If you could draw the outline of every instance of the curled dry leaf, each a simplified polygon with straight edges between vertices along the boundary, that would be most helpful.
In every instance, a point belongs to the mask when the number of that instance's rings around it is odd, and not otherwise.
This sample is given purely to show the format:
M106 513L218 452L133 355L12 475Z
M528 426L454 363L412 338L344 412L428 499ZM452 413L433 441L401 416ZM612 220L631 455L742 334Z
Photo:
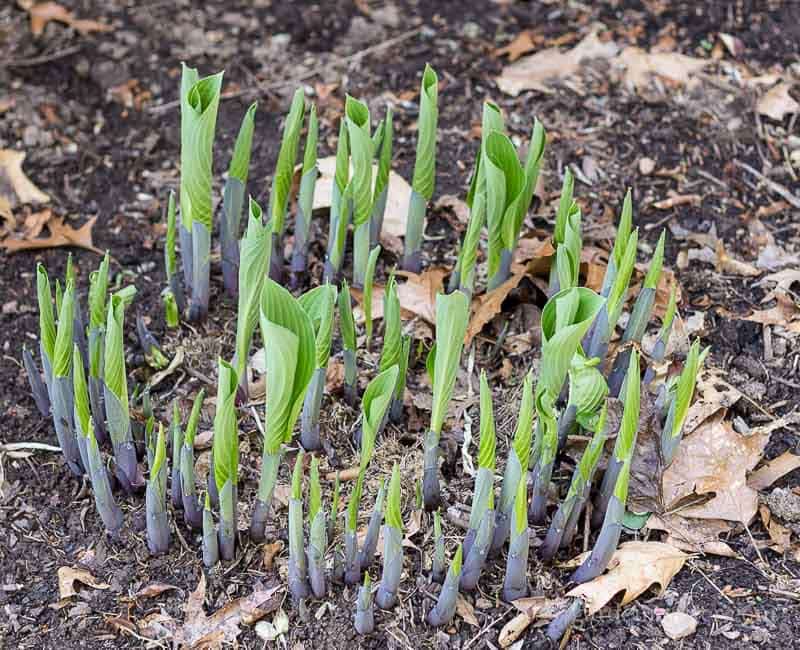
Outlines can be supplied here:
M738 557L737 553L725 542L720 539L721 535L726 535L732 531L733 527L730 523L720 519L687 519L678 514L661 513L651 515L646 524L647 529L667 532L667 537L663 541L681 550L692 553L712 554L727 557Z
M539 618L546 620L552 619L567 606L569 600L564 598L550 599L537 596L522 598L511 602L520 613L508 622L502 629L498 638L498 642L503 649L515 643L533 621Z
M502 311L502 304L511 291L515 289L526 274L525 266L520 268L505 282L498 287L488 292L475 297L472 302L470 321L465 336L464 344L468 345L477 334L498 314Z
M624 591L622 606L628 604L655 584L659 585L662 594L673 578L683 566L689 556L671 545L658 542L645 542L631 541L621 545L611 558L607 572L591 581L577 586L569 592L567 596L584 598L587 608L587 614L591 616L602 608L618 594Z
M262 557L263 565L265 570L269 570L273 569L275 557L283 550L284 546L283 542L279 539L274 542L263 545L263 559Z
M167 591L179 589L176 586L164 583L154 582L156 583L151 583L137 591L133 596L134 599L142 599L155 597Z
M800 333L800 309L791 297L786 293L782 291L776 291L772 293L776 303L773 307L763 310L757 310L746 316L742 316L722 309L718 310L725 316L736 319L759 323L766 325L776 325L782 327L792 334Z
M758 113L777 121L782 121L786 116L800 112L800 103L789 93L794 86L790 82L782 81L766 92L758 101L756 105L756 109Z
M456 612L465 622L474 627L481 627L475 615L473 606L460 592L457 596L456 607Z
M185 350L183 346L179 346L176 351L167 368L157 372L150 378L150 388L153 388L169 376L174 373L176 369L182 365L185 357Z
M80 583L95 589L104 590L109 589L109 585L97 579L88 571L84 569L65 566L63 566L58 569L59 598L63 600L77 594L76 583Z
M6 237L0 244L9 253L27 250L41 249L70 246L88 249L100 255L104 252L94 246L92 240L92 229L97 219L96 216L89 218L84 225L77 229L64 223L63 218L54 216L48 208L48 218L45 224L51 235L45 237L37 237L30 239L18 239Z
M398 298L402 309L415 315L430 323L435 325L436 307L436 296L443 291L443 280L449 273L448 269L436 267L429 267L419 275L407 272L398 272L398 275L406 277L406 282L399 284L397 288Z
M765 504L759 505L759 514L763 525L770 537L771 544L770 548L776 552L781 553L788 552L791 548L791 530L784 526L773 517L769 507Z
M94 20L76 18L74 14L56 2L51 1L35 3L28 1L19 2L29 13L31 24L31 31L34 36L40 36L49 22L54 21L62 23L85 35L95 32L106 32L114 30L110 25Z
M674 85L684 85L689 81L692 75L698 73L712 61L696 58L673 52L649 52L637 47L626 47L612 62L618 66L624 68L624 82L632 90L645 90L656 77Z
M747 481L748 486L755 490L763 490L788 473L800 467L800 455L797 455L788 450L773 460L768 461L751 474Z
M508 45L495 49L494 56L497 57L507 56L509 61L512 62L524 55L532 51L542 42L542 38L541 34L537 34L530 30L524 30L517 35Z
M26 156L25 152L8 149L0 149L0 196L5 196L10 208L14 208L17 204L34 203L46 203L50 201L50 197L31 182L22 170L22 164ZM10 192L6 190L6 186L10 188Z
M717 269L721 272L748 277L755 277L761 275L761 270L748 263L734 258L726 252L723 243L721 239L717 239L715 248Z

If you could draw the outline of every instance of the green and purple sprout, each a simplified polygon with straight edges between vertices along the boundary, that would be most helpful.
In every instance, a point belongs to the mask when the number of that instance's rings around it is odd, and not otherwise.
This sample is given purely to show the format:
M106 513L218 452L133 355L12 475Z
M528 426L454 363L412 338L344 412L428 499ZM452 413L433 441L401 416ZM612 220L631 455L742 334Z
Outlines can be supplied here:
M146 363L156 370L162 370L169 365L169 361L164 355L160 348L158 341L146 325L142 316L139 313L136 318L136 327L139 343L143 351Z
M340 494L340 481L339 472L336 470L335 475L332 499L330 516L327 523L327 537L331 540L335 538L335 536L339 514Z
M256 502L253 509L250 530L251 538L257 542L263 541L265 527L269 514L284 444L291 440L293 430L303 405L304 399L315 365L315 339L313 326L310 318L299 302L285 289L270 279L266 279L262 290L260 312L260 321L266 361L266 419L261 472Z
M289 501L288 532L289 549L288 570L289 589L296 603L308 597L309 593L309 587L307 577L307 566L304 542L302 481L303 471L303 453L301 449L297 455L292 476L291 493Z
M582 598L574 598L568 607L549 623L546 630L546 635L552 643L557 644L564 636L583 612L584 604Z
M40 351L44 373L44 381L48 391L52 393L52 371L57 333L55 315L53 307L53 297L50 285L49 277L45 268L41 263L37 263L36 271L37 279L37 295L39 311L40 343Z
M23 345L23 363L29 382L33 398L40 413L44 417L50 416L50 401L47 387L32 355L27 346Z
M394 420L398 420L398 416L402 417L402 403L405 387L408 358L410 351L410 339L402 335L401 311L394 274L391 274L384 293L384 313L383 317L384 329L383 346L379 363L380 372L394 365L399 367L398 383L395 389L390 411L395 413Z
M96 508L107 530L112 537L116 538L123 523L123 515L114 498L111 488L108 473L105 465L94 434L93 421L90 417L88 429L86 447L88 466L87 470L91 481Z
M180 442L180 482L181 506L184 512L184 521L190 528L197 529L201 528L203 517L196 490L194 468L195 461L194 454L194 442L198 429L202 407L205 395L205 390L201 389L194 401L183 437ZM216 483L213 476L209 476L209 486L213 483L216 489ZM218 501L218 493L215 488L213 500ZM215 464L213 458L211 464L213 468ZM214 473L211 468L209 474ZM216 443L216 435L213 442Z
M185 298L177 266L176 239L177 235L176 204L174 191L170 191L166 211L166 223L167 227L164 251L165 272L167 283L161 294L165 309L165 317L168 327L173 328L179 326L179 318L185 307ZM105 265L105 276L99 280L107 285L108 266L106 256ZM101 298L103 308L105 303L105 286ZM92 310L92 292L90 288L90 314Z
M136 450L131 431L123 336L125 297L117 293L112 296L108 304L104 354L104 399L108 429L114 452L115 464L115 475L123 489L130 494L144 487L144 479L137 461Z
M372 212L372 174L373 144L370 133L370 114L366 104L348 95L346 99L345 112L353 171L351 183L351 195L353 203L353 212L352 217L354 233L353 242L353 265L352 286L362 289L365 285L370 249L370 219Z
M352 206L349 183L350 159L347 125L346 118L341 118L336 155L335 173L333 182L329 224L329 229L326 258L324 273L324 281L334 283L338 280L344 258L348 226L351 218Z
M193 321L203 320L207 316L210 293L210 247L213 217L212 194L212 175L213 147L222 82L223 72L200 79L197 70L183 64L181 86L181 164L180 197L181 223L180 236L185 285L191 289L191 298L189 308L189 319ZM187 278L187 262L190 273Z
M364 576L363 584L359 588L357 599L355 620L354 625L357 632L362 635L371 634L374 630L374 610L371 580L368 571Z
M332 340L334 318L337 296L337 290L333 285L325 284L308 291L299 298L299 302L308 315L313 325L315 336L315 361L314 370L305 395L301 416L300 443L306 451L315 451L322 448L320 437L320 413Z
M390 483L385 516L385 524L383 528L383 539L384 543L383 554L383 570L382 577L376 597L377 605L383 609L390 609L396 604L398 591L403 567L403 524L400 504L401 492L401 477L398 464L395 462Z
M229 295L235 297L237 292L239 257L239 244L241 217L244 209L254 130L254 122L257 103L253 102L249 107L244 116L236 139L227 177L223 191L223 212L220 224L221 252L221 260L224 288Z
M619 396L633 345L640 345L649 323L655 301L657 288L661 273L663 263L665 242L665 233L663 230L650 263L641 289L635 302L620 343L621 349L614 361L608 380L611 397Z
M438 114L438 76L430 65L426 64L422 77L420 91L417 146L414 170L412 180L412 189L408 212L402 266L404 270L420 273L422 269L422 244L425 227L425 216L428 203L432 197L435 183L436 146Z
M309 529L308 545L306 549L306 556L308 568L308 578L312 593L317 598L323 598L326 593L325 558L329 536L328 523L326 519L326 514L322 506L321 489L319 475L319 458L313 455L309 477L309 511L308 515ZM338 508L338 473L334 496ZM334 521L332 516L329 521Z
M294 94L288 115L284 124L282 139L272 183L269 204L269 215L272 226L272 238L270 264L270 277L276 281L281 280L283 275L283 253L282 242L284 234L286 216L294 172L294 167L298 152L300 136L305 110L305 102L303 88L298 88Z
M307 271L307 263L314 191L319 173L317 167L318 122L316 105L312 104L309 113L308 126L300 184L297 201L297 209L295 221L294 240L294 246L290 266L292 288L300 287Z
M631 190L628 189L624 199L615 241L605 272L601 290L602 297L608 297L613 286L620 271L625 265L624 261L632 230L632 197Z
M469 316L469 301L464 293L456 291L448 295L440 294L436 296L436 339L435 348L431 350L433 374L432 378L433 396L430 428L426 434L424 442L423 491L424 502L426 510L431 511L437 508L441 502L439 478L439 443L441 431L455 384Z
M375 269L378 257L381 251L380 245L375 245L370 252L367 264L363 290L363 309L365 321L365 327L366 349L370 351L373 329L372 306L373 289Z
M695 340L691 346L682 370L674 385L674 392L670 397L666 418L662 429L661 440L661 455L665 466L669 466L673 460L683 434L683 428L693 396L698 374L708 352L707 348L701 352L699 340Z
M83 363L79 346L73 343L73 368L72 372L73 380L73 419L77 445L82 466L88 475L87 441L90 417L88 390Z
M240 391L245 400L248 396L248 379L247 366L253 333L258 323L260 299L265 278L269 269L271 249L271 224L262 224L262 209L251 196L249 200L247 228L239 244L238 287L238 302L235 350L233 364L240 382Z
M434 540L434 551L432 561L432 565L431 580L440 584L444 582L446 570L445 542L441 522L441 517L438 509L433 512Z
M238 383L235 369L231 365L220 359L218 373L218 387L212 451L213 461L213 476L219 499L219 546L220 556L225 560L233 560L235 553L238 516L238 472L239 458L238 431L235 402Z
M568 492L558 509L552 520L540 552L543 561L550 562L560 548L566 547L571 541L577 528L578 519L588 499L592 484L592 480L606 440L606 425L607 405L604 403L594 425L594 434L574 471Z
M205 494L202 522L202 550L204 567L210 568L216 565L219 561L219 545L217 531L214 521L211 506L211 502L208 493Z
M678 290L677 285L674 285L671 290L667 308L652 352L650 356L650 362L645 372L643 382L645 386L649 386L655 377L656 371L655 366L663 361L665 356L673 324L677 309L677 296Z
M393 423L398 424L402 423L404 416L403 412L404 402L404 396L406 387L409 359L412 339L411 335L403 335L401 338L401 353L399 361L399 375L394 398L390 410L389 418Z
M171 443L172 455L171 488L170 493L172 506L175 511L183 508L182 496L181 473L181 458L183 442L183 435L181 419L177 399L173 404L172 415L169 428Z
M343 279L338 298L339 326L342 339L344 370L344 391L345 401L351 406L355 406L357 399L357 344L355 326L352 310L350 290L347 281Z
M512 515L516 496L517 486L520 482L527 486L528 463L530 459L533 428L534 401L533 396L533 371L529 371L524 380L516 430L508 455L504 472L499 504L495 511L494 533L490 551L492 555L499 553L509 536ZM524 501L527 508L527 491Z
M553 238L553 242L557 251L559 247L566 243L567 226L571 215L577 207L574 197L574 178L571 170L567 167L565 171L559 203L557 210ZM551 264L549 274L549 281L548 296L551 296L559 292L559 276L558 261L556 257Z
M588 359L580 353L574 356L569 370L569 395L565 409L561 412L558 422L558 450L563 449L569 436L575 434L580 426L584 427L595 418L604 403L609 391L606 381L599 369L600 360L596 358Z
M538 451L538 462L534 471L534 485L529 514L533 522L539 524L545 520L549 485L558 447L558 427L556 405L575 355L580 352L582 340L604 302L601 297L589 289L582 287L574 287L560 292L549 299L542 313L541 325L542 349L540 369L535 395L535 404L537 415L537 427L541 432L541 441Z
M475 481L468 527L463 544L465 558L459 587L467 592L475 589L486 561L494 532L494 474L496 462L496 434L491 391L488 384L486 373L482 372L480 378L480 438L478 456L478 468Z
M95 435L100 444L111 442L105 423L105 414L103 400L103 389L105 324L107 309L107 299L109 276L109 254L106 253L98 269L90 274L90 283L88 300L89 306L89 329L88 333L89 367L89 375L88 379L90 406L95 425Z
M358 549L357 528L358 514L365 475L373 454L378 431L390 404L397 378L398 370L396 365L377 375L368 385L362 399L362 430L360 454L359 471L348 505L345 528L345 582L350 585L359 584L361 577L362 569L360 564L361 556Z
M523 478L518 483L514 501L512 523L510 533L510 541L503 587L503 599L508 603L528 595L529 590L527 572L530 535L527 518L527 481Z
M439 627L449 624L455 613L458 597L462 566L463 551L460 544L455 553L453 560L448 569L446 577L435 606L429 612L427 618L427 622L434 627Z
M586 582L600 575L606 568L617 547L622 529L630 475L631 463L636 443L640 410L640 381L639 354L636 350L631 356L626 381L623 416L612 456L609 460L608 465L596 503L596 512L601 513L602 527L590 555L571 577L571 581L578 583Z
M385 483L381 479L376 496L374 506L368 524L367 531L362 544L362 547L359 553L359 565L362 571L368 570L372 564L374 560L379 538L381 526L384 516Z
M378 160L378 164L373 195L373 205L370 220L370 247L373 248L379 244L387 204L391 167L393 140L393 115L391 107L387 107L386 116L377 129L373 137L374 153Z
M169 519L166 507L166 489L167 477L166 444L163 425L159 423L159 429L155 447L155 452L146 487L146 523L148 548L152 556L168 552L170 537Z

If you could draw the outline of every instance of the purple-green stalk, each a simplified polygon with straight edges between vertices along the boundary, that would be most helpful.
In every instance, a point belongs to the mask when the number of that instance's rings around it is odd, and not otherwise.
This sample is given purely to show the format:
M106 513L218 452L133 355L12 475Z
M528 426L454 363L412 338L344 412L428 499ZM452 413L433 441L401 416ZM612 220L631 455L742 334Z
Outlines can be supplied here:
M381 524L384 514L385 483L381 479L375 501L374 507L370 517L366 534L363 541L359 556L359 564L362 571L368 570L374 560L380 533Z
M575 598L568 607L549 623L546 632L547 637L552 643L557 644L564 636L581 614L583 610L583 600L580 598Z
M684 424L692 399L698 374L709 349L700 351L699 339L696 339L690 348L683 368L677 380L674 391L671 395L667 412L661 435L661 455L665 466L669 466L673 460L682 438Z
M671 333L672 327L677 309L677 285L674 285L671 290L669 301L653 350L650 356L650 362L645 372L643 382L645 386L650 386L655 376L655 366L661 363L665 357L668 343Z
M530 534L527 519L527 482L522 478L518 483L514 504L509 550L507 558L506 571L503 587L503 597L505 601L510 602L528 595L528 585L527 572Z
M157 340L147 327L140 313L136 318L136 325L138 340L144 354L145 360L149 366L157 370L162 370L168 366L169 362L161 350Z
M317 162L318 123L316 105L312 104L309 112L308 125L308 130L306 139L300 185L298 193L294 235L295 235L293 252L290 266L291 276L291 286L296 289L301 285L307 270L307 261L314 192L318 175Z
M374 608L371 587L371 581L369 573L365 573L363 584L359 588L356 606L356 612L354 625L357 632L362 635L371 634L374 630Z
M113 538L117 538L123 523L123 515L113 496L107 471L100 452L94 433L93 422L90 418L86 447L88 463L88 471L92 486L96 508L108 532Z
M238 381L235 369L221 358L218 363L218 386L212 451L213 463L213 476L219 496L220 521L219 526L219 549L222 560L232 560L235 555L238 515L238 467L239 463L238 430L235 403Z
M445 564L446 560L444 536L442 531L440 511L438 509L433 512L434 534L434 551L432 561L432 569L431 580L440 584L444 582L446 570Z
M341 270L341 266L344 258L347 232L352 210L348 180L349 176L350 158L346 118L342 118L340 122L339 135L337 146L335 172L333 183L329 222L329 229L326 258L324 272L324 282L336 283Z
M163 425L159 423L159 429L155 449L155 453L146 488L146 517L148 548L152 556L168 552L170 537L169 520L166 508L166 485L167 477L166 444Z
M339 326L342 339L344 367L344 394L346 402L351 406L355 406L357 399L357 344L350 292L348 282L344 279L338 297Z
M213 517L210 500L207 492L204 501L204 505L202 522L202 545L203 563L207 568L211 568L219 562L219 550L217 532Z
M375 183L373 205L370 221L370 247L374 248L379 243L384 220L389 188L389 178L391 170L391 165L393 138L393 114L390 105L386 111L386 116L378 128L373 139L375 156L378 160L378 168Z
M42 375L39 370L30 350L23 344L23 363L30 385L32 394L38 410L43 417L50 417L50 402L47 387L43 380Z
M96 429L96 438L101 445L111 442L105 423L105 412L103 402L103 378L105 325L110 259L107 251L99 268L90 274L89 305L88 359L89 363L89 374L88 381L91 410Z
M401 477L398 464L395 462L390 483L383 532L384 547L383 558L383 570L381 582L376 597L376 603L383 609L390 609L396 604L398 591L403 567L403 525L400 505L401 489Z
M306 550L306 557L308 565L308 574L311 591L316 598L323 598L326 593L325 558L329 538L326 520L326 514L322 506L319 473L319 460L317 456L313 456L311 462L309 488L309 538ZM338 502L338 495L335 496Z
M289 511L288 530L289 550L288 571L289 589L296 603L308 597L309 593L306 558L304 548L303 513L302 484L303 462L303 450L297 453L292 479L291 496L289 502Z
M389 417L390 421L396 424L401 424L404 420L404 397L407 379L408 368L412 337L409 335L402 335L401 342L402 347L399 362L399 373L397 385L394 398L391 405Z
M170 424L172 456L171 491L170 492L172 505L174 510L179 510L183 508L182 496L181 473L181 457L183 441L183 432L181 426L181 420L177 399L173 404L172 416Z
M194 468L194 442L198 428L203 403L205 395L205 390L201 389L194 401L183 438L180 445L180 481L181 505L184 512L184 521L191 529L201 529L203 515L196 491ZM210 479L209 483L213 483L213 470L209 469Z
M449 624L455 613L459 589L459 584L461 576L463 551L461 546L459 545L448 571L436 604L429 612L427 618L427 622L431 625L435 627L443 626Z

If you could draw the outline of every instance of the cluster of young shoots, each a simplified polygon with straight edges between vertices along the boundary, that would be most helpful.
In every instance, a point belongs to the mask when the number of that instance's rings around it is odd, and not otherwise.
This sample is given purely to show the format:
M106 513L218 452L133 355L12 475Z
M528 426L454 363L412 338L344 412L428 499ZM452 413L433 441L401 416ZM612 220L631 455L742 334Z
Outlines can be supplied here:
M268 536L274 492L284 454L294 454L289 511L289 588L296 600L326 596L331 577L358 588L355 624L361 634L372 631L374 604L389 610L399 601L403 570L402 476L396 463L387 486L381 478L364 539L359 545L358 525L362 494L377 442L388 420L401 423L412 338L403 332L397 282L392 271L383 290L382 346L377 370L362 395L360 425L355 436L360 461L344 517L343 545L336 540L340 495L338 473L329 510L323 506L318 453L325 445L319 421L338 320L344 369L344 397L352 406L358 402L358 340L348 281L341 278L349 229L352 225L352 284L363 290L364 338L368 350L373 342L372 302L392 157L393 115L390 107L373 133L368 105L348 95L339 129L323 284L296 297L282 285L288 206L306 112L308 117L295 216L289 283L294 290L306 283L317 167L318 119L298 89L286 118L266 214L246 189L257 105L245 112L225 181L219 230L223 287L238 303L235 349L229 362L219 358L211 464L207 485L199 489L194 472L194 447L206 394L198 393L185 426L177 401L172 406L170 426L156 425L146 391L140 396L146 419L143 431L131 415L124 347L124 315L136 291L130 286L109 294L109 257L90 275L87 321L80 307L72 261L53 295L46 270L36 267L42 374L30 349L22 357L40 413L51 416L66 463L73 474L90 476L98 512L111 535L118 535L125 519L112 491L116 485L129 495L146 490L147 545L152 553L165 553L169 546L168 473L172 511L202 538L202 558L208 568L234 558L239 540L239 406L248 398L250 354L257 325L264 345L266 397L260 475L249 527L249 538L258 544ZM426 617L432 626L451 621L459 592L476 590L487 564L505 555L504 599L512 601L527 595L531 524L550 526L538 553L547 562L572 543L587 502L593 499L591 524L600 531L590 555L571 577L575 583L589 580L604 572L622 532L643 396L654 394L662 460L669 465L676 452L705 352L694 342L680 374L656 385L656 368L665 356L678 301L674 288L649 362L639 351L654 309L664 256L665 236L660 237L613 358L607 358L628 294L637 256L638 232L632 228L631 192L625 197L616 237L600 292L580 286L582 215L567 168L556 214L547 299L541 315L541 354L537 372L525 375L516 427L504 461L501 488L496 492L497 439L491 386L486 372L480 373L480 434L470 515L464 539L448 563L439 510L444 501L440 473L440 440L459 372L484 227L488 291L509 279L513 257L536 187L546 139L542 125L535 120L524 163L507 133L499 107L487 101L483 108L482 136L467 195L470 217L447 292L436 295L436 334L426 364L432 390L431 420L423 437L419 508L432 513L431 580L442 584L437 602ZM165 314L168 325L205 318L209 304L213 201L212 154L223 73L200 79L196 71L184 65L181 83L181 175L178 206L172 193L167 203ZM426 208L435 187L438 81L429 65L422 74L416 155L402 266L420 272ZM568 439L578 434L591 436L562 501L551 509L551 480ZM168 362L140 317L136 329L148 364L162 369ZM608 438L616 439L598 490L592 482ZM382 525L383 571L376 591L370 578ZM608 431L608 403L622 401L623 414L617 431ZM581 612L577 603L553 624L554 634ZM101 453L106 446L114 457L110 470ZM176 268L179 241L182 273Z

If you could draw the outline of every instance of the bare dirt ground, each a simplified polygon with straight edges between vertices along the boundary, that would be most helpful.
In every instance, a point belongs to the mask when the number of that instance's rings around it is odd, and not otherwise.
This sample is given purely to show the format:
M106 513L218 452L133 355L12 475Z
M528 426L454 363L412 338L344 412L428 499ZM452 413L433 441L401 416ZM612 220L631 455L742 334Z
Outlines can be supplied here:
M726 414L739 434L776 422L762 455L766 460L800 452L793 414L799 387L800 119L800 12L794 2L420 2L369 1L347 2L60 0L78 18L102 21L111 29L85 34L58 21L47 22L37 37L24 2L0 7L0 148L25 151L24 173L51 198L47 205L14 205L6 229L24 233L26 219L46 208L75 228L94 218L93 245L111 251L114 284L136 283L138 294L129 316L144 314L170 357L182 346L187 359L152 392L158 413L164 420L174 398L186 413L199 387L214 391L216 358L231 356L236 306L222 294L218 257L212 269L212 313L208 323L167 333L161 306L164 197L179 184L179 117L176 101L182 60L208 73L225 68L225 95L218 122L215 173L221 179L242 115L251 101L259 101L249 189L266 206L284 112L294 89L301 84L320 110L320 157L333 153L346 92L367 101L375 117L391 102L395 111L394 170L409 179L414 162L419 74L428 61L441 78L437 183L425 244L426 266L451 268L465 222L461 209L479 140L481 101L491 99L503 108L511 136L526 143L535 115L549 132L543 183L525 227L529 236L547 236L565 167L575 170L586 245L607 252L625 189L632 188L644 268L662 227L668 229L667 264L680 286L684 332L712 347L707 364L717 377L741 393ZM168 557L147 557L143 499L123 500L127 528L121 543L105 538L87 484L73 477L55 453L0 451L0 648L167 647L203 572L197 537L180 524ZM797 489L800 472L794 470L760 491L760 516L724 527L726 557L706 552L696 537L683 546L696 552L664 591L649 591L624 608L616 601L575 626L566 647L791 648L800 636L800 569L795 512L777 512L769 497L775 488ZM281 600L291 624L283 639L288 648L496 648L499 630L519 612L499 599L504 563L489 568L477 596L467 597L475 619L458 614L451 627L436 632L421 622L435 592L420 568L421 554L408 549L401 607L376 615L376 633L360 638L352 627L355 592L337 585L326 604L312 601L304 612ZM54 429L36 410L20 362L23 343L34 347L38 331L34 269L39 260L58 278L67 264L65 248L0 253L0 291L3 361L0 365L0 442L55 442ZM498 458L503 459L514 425L522 376L539 357L535 332L544 298L533 278L524 278L503 304L503 312L474 339L475 367L490 371L498 419ZM209 572L204 608L209 613L261 586L286 583L286 550L265 563L269 551L244 539L236 561ZM421 435L430 409L422 350L411 365L405 425L388 428L373 463L377 476L398 460L410 480L421 465ZM616 51L556 65L555 71L512 96L497 81L512 58L556 48L569 53L592 34ZM450 505L469 504L472 481L458 459L466 409L476 412L477 377L460 378L447 438L446 499ZM334 386L325 403L325 431L335 451L324 469L350 468L357 458L349 437L357 418ZM261 445L254 419L242 411L242 503L251 503ZM532 594L555 598L564 595L568 571L543 565L531 557ZM60 567L83 567L105 586L59 600ZM660 619L673 610L687 612L699 622L695 634L675 643L666 637ZM145 384L151 376L130 329L130 385ZM72 248L82 291L100 260L95 252ZM328 222L323 214L315 228L311 273L318 282ZM274 647L250 626L243 626L237 641L246 648ZM546 645L542 621L535 621L520 638L526 648ZM412 544L430 553L430 523L424 518ZM410 326L425 348L430 345L431 327L417 318ZM286 508L279 509L271 538L285 541ZM360 366L364 385L377 361L376 345ZM564 492L572 467L566 458L554 481ZM381 283L396 260L388 253L377 269ZM642 529L625 538L661 539L665 533ZM405 522L413 522L413 493L404 493ZM139 591L155 582L175 587L152 596ZM445 528L451 548L462 531L449 519ZM205 408L201 431L211 429L213 399ZM648 55L671 54L667 69ZM377 478L367 485L366 504L375 492ZM288 463L279 480L288 484Z

